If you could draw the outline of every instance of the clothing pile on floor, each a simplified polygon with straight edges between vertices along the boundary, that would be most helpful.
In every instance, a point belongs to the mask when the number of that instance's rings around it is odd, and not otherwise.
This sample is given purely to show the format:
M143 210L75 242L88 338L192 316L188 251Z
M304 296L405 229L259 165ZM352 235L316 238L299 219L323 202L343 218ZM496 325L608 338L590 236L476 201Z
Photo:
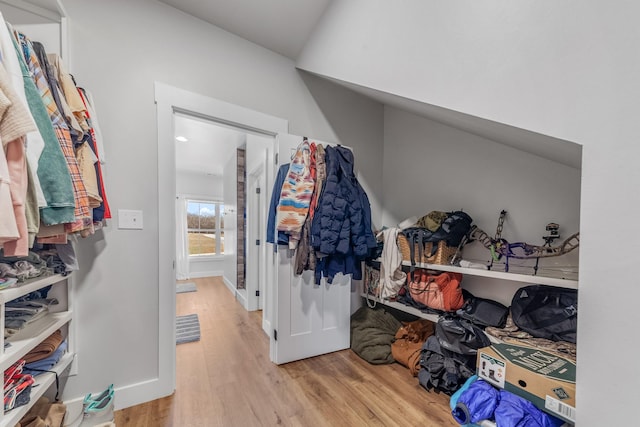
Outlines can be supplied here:
M401 321L382 306L372 308L364 306L358 309L351 317L351 349L363 359L373 364L388 364L397 362L408 368L411 375L418 378L418 382L425 390L451 395L452 415L459 424L473 426L481 420L495 421L499 425L514 425L532 427L558 427L564 422L538 409L530 402L506 391L497 389L482 380L477 380L476 371L477 350L491 344L486 331L504 340L512 339L527 342L526 336L514 326L510 316L506 317L506 325L502 328L480 325L453 313L442 314L436 323L423 319ZM575 344L534 338L529 335L529 342L542 345L545 351L554 352L562 357L575 356ZM487 316L477 316L487 321Z

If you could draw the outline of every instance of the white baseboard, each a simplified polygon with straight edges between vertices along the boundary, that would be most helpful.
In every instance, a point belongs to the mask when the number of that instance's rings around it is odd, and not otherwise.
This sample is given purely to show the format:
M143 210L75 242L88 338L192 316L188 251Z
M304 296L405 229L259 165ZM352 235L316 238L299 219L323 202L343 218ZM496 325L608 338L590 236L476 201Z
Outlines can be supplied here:
M213 277L222 276L224 272L221 270L214 270L216 271L195 272L190 273L189 276L190 279L195 278Z
M263 315L262 324L262 328L265 333L268 337L271 335L272 328L270 323Z
M119 410L151 401L173 394L173 390L171 393L163 392L159 386L160 382L158 378L116 388L114 395L114 409ZM70 411L78 413L82 410L82 403L84 396L68 399L64 398L64 403L70 408L79 408L79 411ZM95 390L94 393L99 393L103 390Z
M236 300L238 300L245 309L246 311L248 303L247 297L247 293L246 289L239 289L241 290L236 290Z
M225 276L223 276L223 280L225 284L230 291L234 296L241 304L246 310L247 308L247 304L248 304L246 296L246 289L239 289L241 290L236 289L234 284Z
M225 276L223 276L223 280L228 289L229 289L235 297L236 294L236 289L234 284Z

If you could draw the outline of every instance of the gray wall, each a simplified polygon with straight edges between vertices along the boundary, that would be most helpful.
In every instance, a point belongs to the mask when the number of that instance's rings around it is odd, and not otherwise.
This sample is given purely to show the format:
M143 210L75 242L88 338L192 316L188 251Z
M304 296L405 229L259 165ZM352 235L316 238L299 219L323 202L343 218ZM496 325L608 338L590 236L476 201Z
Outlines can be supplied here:
M511 242L525 242L542 245L546 225L550 222L559 222L563 239L580 230L579 212L580 200L580 170L548 160L392 107L385 107L385 142L383 167L385 200L383 214L383 224L391 227L412 216L420 217L433 210L450 211L464 209L473 219L475 224L491 236L495 235L499 214L502 209L507 211L502 237ZM462 286L476 295L497 300L508 306L514 293L523 283L486 279L465 275ZM579 248L566 255L540 260L541 276L577 278ZM477 241L464 247L463 257L471 261L486 263L490 261L490 252ZM510 271L533 275L533 261L511 259Z
M112 224L99 234L80 241L77 246L81 270L76 276L75 321L78 325L78 376L69 379L64 398L79 397L102 389L112 382L120 389L117 405L126 406L149 400L149 395L135 395L136 385L153 381L158 375L158 235L172 230L158 230L157 145L154 93L154 80L289 120L291 133L339 142L354 148L361 175L371 188L381 188L381 178L377 172L382 165L382 106L311 76L301 77L292 61L155 1L147 0L130 1L64 0L70 21L71 68L78 82L93 93L107 150L106 186L112 209L141 209L144 213L145 230L119 230ZM373 191L372 200L379 205L380 193Z

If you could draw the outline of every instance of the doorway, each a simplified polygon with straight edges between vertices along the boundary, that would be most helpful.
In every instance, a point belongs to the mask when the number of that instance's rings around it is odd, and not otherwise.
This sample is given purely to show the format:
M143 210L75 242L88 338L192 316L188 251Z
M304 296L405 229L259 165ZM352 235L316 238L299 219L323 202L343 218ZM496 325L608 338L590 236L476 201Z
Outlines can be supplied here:
M265 193L261 190L266 180L266 165L268 148L273 146L273 137L253 134L244 129L174 111L175 167L176 189L176 279L180 280L207 277L222 276L225 284L246 309L250 311L259 310L263 305L264 289L260 289L265 276L265 244L263 235L266 221L266 208Z
M269 200L275 174L274 157L274 141L277 134L287 132L288 124L286 120L267 115L205 96L156 82L155 93L157 108L158 140L158 190L159 194L158 219L159 234L158 249L158 266L159 300L158 323L159 345L158 378L155 384L160 388L155 390L164 395L171 394L175 388L175 312L176 212L175 208L176 184L176 156L174 115L179 114L213 123L224 128L243 132L248 140L262 141L264 149L255 157L264 164L263 179L265 190L264 199ZM270 297L269 289L272 284L269 279L274 276L274 258L272 252L263 250L265 262L257 263L258 268L265 270L267 274L261 275L268 281L263 285L264 293L259 293L263 299L263 326L266 330L270 329L273 302ZM248 287L244 290L231 289L246 308L250 299L246 297L251 291ZM224 215L224 243L232 240L227 233L231 226L226 221L232 215ZM248 166L247 171L254 171L255 167ZM262 203L262 209L266 209L266 203ZM225 245L225 258L228 249ZM227 213L227 206L223 196Z

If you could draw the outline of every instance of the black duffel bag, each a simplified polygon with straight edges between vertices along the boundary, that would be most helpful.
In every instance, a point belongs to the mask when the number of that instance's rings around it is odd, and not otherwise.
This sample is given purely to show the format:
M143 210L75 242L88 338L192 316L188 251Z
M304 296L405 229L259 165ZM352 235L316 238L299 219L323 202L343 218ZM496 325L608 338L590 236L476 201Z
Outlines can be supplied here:
M449 314L445 314L438 319L435 328L435 335L443 348L456 353L464 355L475 355L478 349L492 345L491 341L481 328L469 321Z
M564 341L576 343L577 317L577 290L544 285L531 285L520 288L515 294L512 300L511 311L513 321L519 328L535 337L548 339L556 341Z
M484 327L488 326L502 328L505 326L509 311L508 307L494 300L472 296L465 301L465 305L455 313L463 319L468 320L477 325Z

